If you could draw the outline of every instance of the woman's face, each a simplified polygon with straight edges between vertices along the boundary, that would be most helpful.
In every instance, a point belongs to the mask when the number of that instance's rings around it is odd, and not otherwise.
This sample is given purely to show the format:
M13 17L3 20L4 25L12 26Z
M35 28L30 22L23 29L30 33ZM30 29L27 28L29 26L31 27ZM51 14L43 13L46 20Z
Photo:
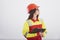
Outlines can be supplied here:
M39 11L38 8L34 14L36 15L39 15Z

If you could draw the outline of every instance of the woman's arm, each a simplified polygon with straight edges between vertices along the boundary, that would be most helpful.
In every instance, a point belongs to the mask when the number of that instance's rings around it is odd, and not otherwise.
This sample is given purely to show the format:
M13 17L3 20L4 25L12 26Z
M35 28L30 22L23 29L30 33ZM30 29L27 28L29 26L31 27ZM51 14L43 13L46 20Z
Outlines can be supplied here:
M46 29L42 34L43 37L46 37L47 31L46 26L43 20L41 18L42 24L42 29Z
M29 33L29 26L27 20L24 24L23 31L22 32L24 36L28 38L29 37L33 37L38 35L35 33Z

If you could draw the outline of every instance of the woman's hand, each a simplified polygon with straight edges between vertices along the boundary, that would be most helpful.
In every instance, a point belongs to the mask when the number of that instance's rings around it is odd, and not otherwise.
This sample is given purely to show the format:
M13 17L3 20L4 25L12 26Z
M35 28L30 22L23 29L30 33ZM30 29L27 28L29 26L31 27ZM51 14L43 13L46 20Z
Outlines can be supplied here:
M40 34L43 38L43 33L40 32Z

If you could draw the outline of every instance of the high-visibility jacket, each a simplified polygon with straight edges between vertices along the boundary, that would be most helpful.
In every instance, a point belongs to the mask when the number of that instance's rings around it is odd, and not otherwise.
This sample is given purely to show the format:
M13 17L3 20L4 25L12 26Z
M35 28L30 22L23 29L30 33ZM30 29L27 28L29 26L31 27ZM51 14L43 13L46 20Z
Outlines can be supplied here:
M44 23L43 20L38 18L38 21L35 21L34 23L32 19L26 20L26 22L24 23L24 27L23 27L23 34L26 38L31 38L31 37L34 37L38 35L37 33L28 33L31 32L34 27L43 28L43 29L46 29L46 27ZM42 33L44 37L46 36L46 32L47 32L47 30L45 30L45 32ZM33 25L34 27L32 27ZM41 26L41 27L38 26ZM32 28L31 27L32 27Z

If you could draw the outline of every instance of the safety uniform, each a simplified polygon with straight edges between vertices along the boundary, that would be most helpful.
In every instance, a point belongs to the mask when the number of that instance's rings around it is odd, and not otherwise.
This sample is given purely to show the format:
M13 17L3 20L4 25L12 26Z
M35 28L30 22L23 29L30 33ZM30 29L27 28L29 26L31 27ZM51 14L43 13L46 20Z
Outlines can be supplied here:
M26 21L24 24L23 33L23 35L29 40L42 40L42 38L39 32L37 33L29 33L35 28L41 28L46 29L46 27L42 19L35 20L31 19L27 20ZM43 37L45 37L46 33L46 32L47 31L43 32Z
M26 22L24 24L23 30L23 34L27 39L28 40L42 40L42 36L41 36L40 32L34 33L29 33L32 32L33 29L38 28L38 29L41 28L46 29L46 26L45 25L42 19L40 18L35 19L37 20L32 19L26 20ZM29 4L27 8L28 10L28 14L31 10L35 9L39 9L37 8L40 7L35 4L30 4L30 6ZM45 35L46 33L46 30L42 33L44 38Z

